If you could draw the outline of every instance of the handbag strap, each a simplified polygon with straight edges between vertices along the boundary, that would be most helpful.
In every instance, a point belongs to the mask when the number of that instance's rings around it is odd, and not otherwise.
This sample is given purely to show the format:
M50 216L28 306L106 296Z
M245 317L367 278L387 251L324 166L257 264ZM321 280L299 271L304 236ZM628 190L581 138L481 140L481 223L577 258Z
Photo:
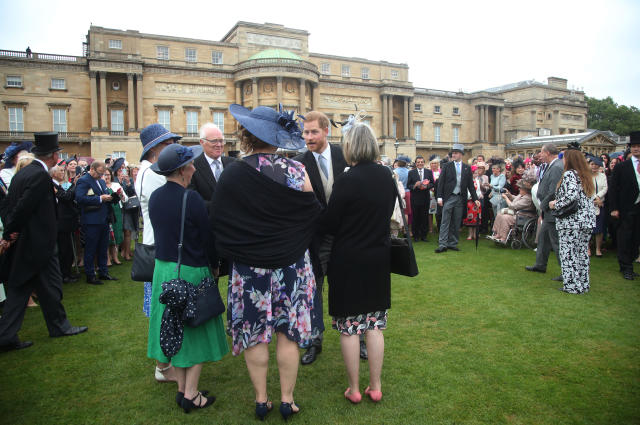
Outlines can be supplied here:
M401 211L402 212L403 226L405 236L408 241L409 248L413 251L411 236L410 236L407 223L406 218L404 211ZM402 199L400 196L395 179L394 179L392 175L392 180L397 200L401 209L402 210Z
M189 191L185 190L182 203L181 223L180 238L178 246L178 260L176 269L178 273L178 279L180 279L180 271L182 255L183 240L184 236L184 231L186 211L186 207L187 199Z

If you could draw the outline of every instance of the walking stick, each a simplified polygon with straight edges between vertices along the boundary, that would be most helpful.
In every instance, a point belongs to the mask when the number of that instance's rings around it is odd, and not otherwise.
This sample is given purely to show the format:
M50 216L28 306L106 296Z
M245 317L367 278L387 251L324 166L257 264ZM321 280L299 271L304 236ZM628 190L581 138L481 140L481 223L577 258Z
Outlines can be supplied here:
M76 274L79 274L78 260L76 250L75 243L73 235L73 233L71 233L70 236L71 240L72 250L74 258L74 261Z

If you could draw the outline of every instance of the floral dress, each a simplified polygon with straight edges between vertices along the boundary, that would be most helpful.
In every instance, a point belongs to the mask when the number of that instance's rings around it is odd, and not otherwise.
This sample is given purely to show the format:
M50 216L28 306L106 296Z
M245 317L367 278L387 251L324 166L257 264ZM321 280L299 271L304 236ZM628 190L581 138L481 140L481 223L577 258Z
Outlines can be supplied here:
M316 285L308 249L302 257L288 267L273 269L259 268L237 262L232 264L228 288L228 298L227 327L232 339L232 353L237 356L244 350L260 343L269 343L275 332L283 333L289 339L298 343L299 347L308 347L311 341L311 313ZM261 173L290 188L302 191L305 177L305 168L298 162L273 154L256 154L243 159Z

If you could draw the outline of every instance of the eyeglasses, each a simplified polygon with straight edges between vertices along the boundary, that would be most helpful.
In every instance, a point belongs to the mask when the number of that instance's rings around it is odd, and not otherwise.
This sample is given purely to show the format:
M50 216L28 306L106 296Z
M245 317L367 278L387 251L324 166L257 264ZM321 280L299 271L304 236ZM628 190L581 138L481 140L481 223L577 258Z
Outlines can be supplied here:
M221 146L224 144L224 140L220 139L215 139L211 140L204 138L200 139L208 142L212 144Z

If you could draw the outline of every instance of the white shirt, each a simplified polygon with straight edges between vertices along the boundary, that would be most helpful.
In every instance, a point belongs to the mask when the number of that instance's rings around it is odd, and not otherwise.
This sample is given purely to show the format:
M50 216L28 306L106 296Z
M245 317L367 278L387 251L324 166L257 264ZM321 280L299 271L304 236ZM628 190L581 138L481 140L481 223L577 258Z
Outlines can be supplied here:
M209 165L214 176L215 178L215 172L216 166L213 162L217 160L215 159L210 157L205 153L204 155ZM221 156L217 158L218 163L219 161L220 171L222 172L224 168L222 161L222 156Z
M136 193L140 201L144 225L143 234L143 244L150 245L154 245L154 235L152 226L150 221L148 208L149 198L154 191L166 183L166 178L163 176L148 169L152 164L147 160L143 160L140 166L138 175L136 179L135 186ZM144 183L144 188L140 187Z
M634 156L631 157L633 167L635 174L639 190L640 190L640 174L638 171L638 165L640 161L640 159ZM640 202L640 192L635 202L636 203Z

